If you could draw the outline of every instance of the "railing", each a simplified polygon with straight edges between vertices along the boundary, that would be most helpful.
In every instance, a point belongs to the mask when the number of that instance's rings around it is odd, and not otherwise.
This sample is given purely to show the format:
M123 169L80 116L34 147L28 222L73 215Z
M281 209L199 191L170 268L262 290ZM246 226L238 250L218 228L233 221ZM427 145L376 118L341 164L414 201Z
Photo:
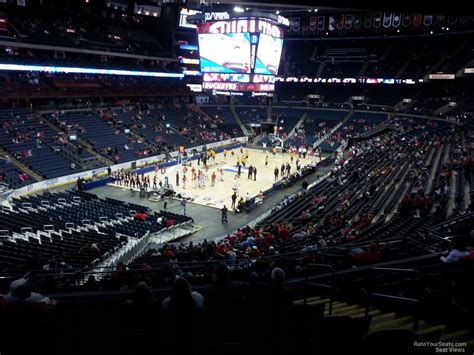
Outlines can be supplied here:
M365 300L365 317L369 317L369 310L373 300L379 298L389 300L394 300L408 304L413 304L416 308L414 314L415 317L413 327L414 331L418 330L419 326L419 310L420 300L412 298L396 296L384 294L375 293L371 293L367 292L363 287L361 290L363 296Z
M336 289L335 280L336 273L335 269L331 266L327 264L309 264L307 267L315 269L319 268L326 269L330 272L330 276L331 276L329 285L310 281L311 276L305 275L305 290L308 286L312 287L328 289L330 290L329 314L332 315L333 303ZM307 302L307 294L305 291L304 303L306 306ZM320 276L322 275L317 275Z

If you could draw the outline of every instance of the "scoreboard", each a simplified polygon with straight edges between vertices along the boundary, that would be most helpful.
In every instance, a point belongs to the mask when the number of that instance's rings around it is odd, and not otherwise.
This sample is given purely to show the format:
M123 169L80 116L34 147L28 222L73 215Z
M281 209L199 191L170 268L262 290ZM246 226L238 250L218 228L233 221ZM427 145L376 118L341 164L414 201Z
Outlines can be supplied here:
M215 13L211 12L187 17L195 21L199 47L200 68L203 78L203 89L211 90L270 92L274 91L275 83L275 78L278 72L283 43L283 36L286 19L282 17L253 14L244 17L240 14L232 15L226 12Z

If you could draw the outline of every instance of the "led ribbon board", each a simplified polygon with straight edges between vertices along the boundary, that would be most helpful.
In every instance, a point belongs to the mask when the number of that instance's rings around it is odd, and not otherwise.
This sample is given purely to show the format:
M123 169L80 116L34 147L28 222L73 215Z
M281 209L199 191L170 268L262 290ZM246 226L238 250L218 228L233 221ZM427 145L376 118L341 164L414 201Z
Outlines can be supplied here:
M87 68L72 67L50 66L27 65L9 64L4 64L0 63L0 70L11 71L25 71L38 72L61 73L71 73L90 74L111 75L134 76L154 77L169 78L184 78L184 73L171 73L157 72L139 71L119 70L109 69Z

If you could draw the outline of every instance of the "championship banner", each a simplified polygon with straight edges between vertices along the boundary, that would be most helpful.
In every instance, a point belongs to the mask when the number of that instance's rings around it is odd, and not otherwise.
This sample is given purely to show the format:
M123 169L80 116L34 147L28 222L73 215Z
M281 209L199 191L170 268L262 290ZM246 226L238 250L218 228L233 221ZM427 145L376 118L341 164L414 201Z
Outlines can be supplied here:
M307 22L303 21L301 24L301 29L303 32L307 32L309 29L309 24ZM303 20L307 20L309 19L305 19Z
M411 24L411 14L404 14L402 18L402 26L405 27L409 27Z
M394 13L392 25L394 27L399 27L401 23L401 14L397 13L395 15Z
M287 29L288 32L293 32L294 30L294 18L290 18L288 19L289 21L289 25Z
M324 31L325 27L325 16L319 16L318 18L318 22L317 27L318 31Z
M328 27L329 31L334 31L336 27L336 20L334 16L329 16L329 22Z
M358 15L355 15L354 19L354 23L353 25L355 29L360 29L362 24L362 19L360 14L356 14Z
M448 23L451 25L455 24L456 23L457 23L458 18L455 16L449 16L448 19Z
M382 24L382 13L375 13L374 16L373 26L376 28L380 28Z
M336 27L338 30L342 30L344 27L344 15L339 15L339 21L337 23Z
M415 14L413 17L413 26L416 27L420 26L422 22L422 15L418 14Z
M346 15L345 16L345 28L349 30L350 29L352 28L353 24L354 16L352 14L348 14Z
M295 17L293 22L293 28L295 32L299 32L300 30L300 17Z
M365 14L364 23L364 28L371 28L372 26L372 13L367 13Z
M317 28L317 24L318 18L316 16L312 16L311 18L310 16L310 22L309 29L311 32L315 32Z
M386 28L387 28L391 27L392 21L392 13L384 13L383 22L383 27Z
M423 24L428 27L429 26L431 26L433 22L433 16L431 15L425 15L424 17Z

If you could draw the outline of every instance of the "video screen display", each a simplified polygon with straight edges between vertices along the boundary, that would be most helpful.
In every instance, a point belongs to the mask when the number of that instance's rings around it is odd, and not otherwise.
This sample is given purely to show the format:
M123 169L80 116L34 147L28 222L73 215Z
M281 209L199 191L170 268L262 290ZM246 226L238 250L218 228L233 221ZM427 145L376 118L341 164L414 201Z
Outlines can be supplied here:
M260 92L270 92L274 91L275 84L265 83L241 83L219 82L203 82L203 90L212 90L235 91L239 91Z
M223 73L203 73L203 81L206 82L250 82L250 74L243 74Z
M259 43L257 53L257 57L255 65L254 73L258 74L277 75L281 56L283 43L283 39L270 36L264 34L260 34Z
M252 82L255 83L275 83L275 76L271 75L267 75L255 74L254 73Z
M200 64L201 72L226 73L242 73L251 74L251 42L249 33L230 33L226 34L198 34L200 58Z

